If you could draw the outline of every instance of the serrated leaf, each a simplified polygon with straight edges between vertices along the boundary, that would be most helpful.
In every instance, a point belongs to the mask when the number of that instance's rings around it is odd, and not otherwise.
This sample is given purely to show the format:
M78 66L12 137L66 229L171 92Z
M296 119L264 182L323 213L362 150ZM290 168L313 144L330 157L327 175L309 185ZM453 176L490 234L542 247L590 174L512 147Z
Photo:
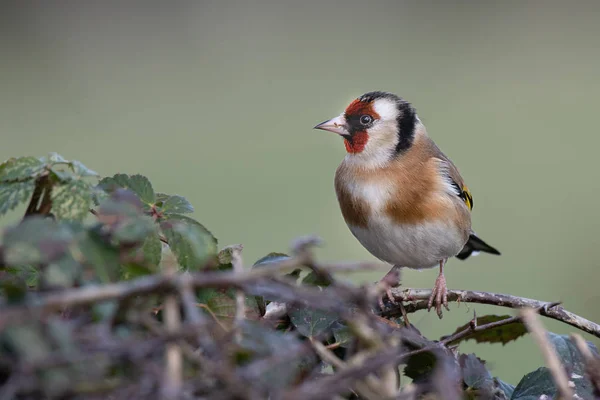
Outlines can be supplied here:
M0 165L0 182L22 181L27 180L32 180L45 166L45 164L37 158L33 157L20 157L18 158L11 158Z
M154 191L150 182L146 177L138 174L134 175L117 174L112 177L108 177L101 180L99 184L108 192L113 192L118 187L130 190L137 195L147 209L155 204L156 198Z
M509 342L517 339L527 333L527 329L522 322L518 321L517 322L501 326L483 331L475 332L456 341L451 342L451 344L456 344L462 341L473 339L478 343L502 343L503 345ZM508 315L499 316L497 315L485 315L477 318L477 325L480 326L489 323L500 321L512 317ZM470 322L457 328L453 334L463 331L469 327Z
M216 237L202 224L196 220L188 216L175 213L170 213L163 221L167 222L172 223L178 222L186 224L194 225L198 227L209 235L214 243L215 247L215 255L216 253L216 248L218 241Z
M163 203L160 211L166 215L173 213L180 214L193 213L194 209L190 202L182 196L174 195L169 197L162 201Z
M6 264L11 265L38 264L51 262L59 259L64 255L73 239L71 232L64 226L51 219L40 216L32 216L27 218L20 224L6 230L3 241L4 247L4 257Z
M210 232L200 224L193 220L193 223L186 223L186 219L177 218L173 220L170 219L161 223L161 228L167 239L170 249L176 257L179 264L182 268L190 270L197 270L203 267L210 258L216 256L217 252L216 241Z
M462 378L470 393L475 393L482 398L490 398L493 392L494 388L493 380L489 372L481 360L473 354L461 354L459 357L459 363L461 370Z
M92 188L87 182L77 179L61 185L55 185L52 190L52 212L58 219L74 220L78 221L83 219L88 215L92 202Z
M416 382L421 382L427 380L437 364L437 358L435 354L428 351L423 352L412 355L407 359L405 368L404 369L404 374Z
M99 175L98 173L92 170L87 167L82 163L76 160L74 160L70 162L70 166L75 174L80 177L90 177L94 176L94 177Z
M58 163L68 163L68 161L63 157L59 154L55 152L51 152L45 157L41 157L40 160L45 163L53 163L51 164Z
M330 328L338 319L335 314L303 307L293 307L288 312L288 314L292 323L300 334L307 337L315 337L323 333L327 332Z
M39 270L32 265L24 265L8 266L6 269L7 272L18 277L23 280L28 287L37 287L39 278Z
M541 367L534 371L525 375L514 389L511 399L516 400L538 400L543 394L553 399L557 392L549 369L545 367Z
M0 183L0 215L3 215L17 207L18 205L27 201L31 198L35 187L34 181L26 181L24 182L16 182Z
M160 264L162 252L162 245L157 232L154 232L147 237L142 246L143 255L145 264L155 269Z
M569 371L574 372L578 374L583 375L585 371L585 363L581 354L569 336L565 335L559 335L552 332L546 332L550 341L554 346L562 362ZM593 354L598 355L598 350L594 344L588 341L585 341Z

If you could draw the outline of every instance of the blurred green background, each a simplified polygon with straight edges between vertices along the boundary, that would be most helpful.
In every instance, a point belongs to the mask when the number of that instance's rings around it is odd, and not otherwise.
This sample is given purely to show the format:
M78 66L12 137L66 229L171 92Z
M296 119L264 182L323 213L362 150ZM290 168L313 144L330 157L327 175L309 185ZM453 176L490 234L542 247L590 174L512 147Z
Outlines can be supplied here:
M196 206L195 216L214 232L222 245L243 242L248 265L269 251L286 251L292 238L315 232L326 241L319 253L323 260L373 260L346 229L333 192L333 173L344 155L343 143L335 134L312 130L315 124L340 113L350 100L367 91L387 89L412 101L435 141L457 164L475 196L473 225L478 234L503 252L502 257L481 255L464 262L452 259L447 268L448 287L507 293L546 300L562 300L569 310L600 322L598 257L600 216L597 207L600 190L597 155L600 138L597 129L600 84L599 3L521 2L477 2L380 1L376 2L256 1L223 0L188 2L13 2L0 10L0 158L56 152L82 162L104 175L122 172L148 175L157 191L182 194ZM465 344L460 348L488 360L493 373L513 383L543 362L529 337L504 346ZM470 319L474 308L480 316L492 311L506 315L512 310L454 304L441 322L434 314L416 313L411 320L430 338L445 334ZM405 271L404 286L431 288L437 271ZM547 328L564 334L573 329L544 319ZM17 213L0 220L1 226L16 221ZM379 274L352 278L374 281Z

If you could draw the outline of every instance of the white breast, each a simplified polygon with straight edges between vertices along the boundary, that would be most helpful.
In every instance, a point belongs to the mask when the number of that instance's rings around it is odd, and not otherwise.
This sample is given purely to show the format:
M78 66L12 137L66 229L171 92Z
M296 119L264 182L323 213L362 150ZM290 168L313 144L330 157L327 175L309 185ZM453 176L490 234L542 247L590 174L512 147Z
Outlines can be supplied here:
M400 225L383 216L377 216L370 219L367 229L349 225L351 232L368 251L376 257L391 264L412 268L430 268L438 265L440 260L455 256L462 248L464 244L460 233L457 228L443 222L434 222L416 225Z
M464 245L465 238L456 225L450 221L439 221L417 224L418 225L399 224L390 219L383 211L385 206L393 192L391 187L360 183L355 181L347 186L351 194L369 203L371 212L367 228L349 225L351 232L368 251L376 257L388 263L410 268L429 268L438 265L440 260L452 257L459 253Z

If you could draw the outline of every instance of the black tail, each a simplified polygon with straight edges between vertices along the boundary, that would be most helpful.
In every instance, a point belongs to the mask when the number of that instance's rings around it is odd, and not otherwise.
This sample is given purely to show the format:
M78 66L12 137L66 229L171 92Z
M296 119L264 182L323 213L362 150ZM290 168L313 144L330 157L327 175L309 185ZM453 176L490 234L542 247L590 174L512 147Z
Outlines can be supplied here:
M475 252L484 252L497 255L502 254L497 250L472 233L469 237L467 242L463 248L456 257L461 260L465 260Z

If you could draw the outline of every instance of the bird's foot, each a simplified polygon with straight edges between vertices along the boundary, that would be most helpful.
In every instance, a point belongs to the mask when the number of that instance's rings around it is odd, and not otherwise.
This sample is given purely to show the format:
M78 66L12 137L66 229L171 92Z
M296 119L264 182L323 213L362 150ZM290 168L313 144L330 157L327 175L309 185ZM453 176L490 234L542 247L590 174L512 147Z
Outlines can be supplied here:
M381 310L385 309L384 308L384 298L386 295L391 304L397 304L394 297L392 292L392 288L399 286L399 272L397 267L394 267L380 280L378 284L382 287L385 293L378 297L378 303Z
M442 305L449 311L447 296L447 287L445 277L441 271L437 278L431 293L428 303L428 312L432 308L435 299L435 308L438 316L441 320L443 314L442 311Z

